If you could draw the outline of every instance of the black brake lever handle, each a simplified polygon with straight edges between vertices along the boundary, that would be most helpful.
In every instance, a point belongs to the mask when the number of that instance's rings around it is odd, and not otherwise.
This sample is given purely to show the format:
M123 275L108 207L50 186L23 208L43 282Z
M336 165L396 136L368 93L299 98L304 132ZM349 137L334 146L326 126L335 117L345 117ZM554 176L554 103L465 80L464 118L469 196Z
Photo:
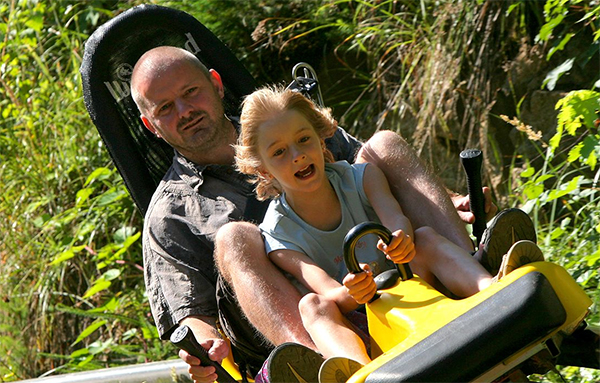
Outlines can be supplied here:
M170 340L177 347L186 351L190 354L200 359L202 366L213 366L215 369L218 377L217 380L220 383L237 383L237 380L232 377L220 364L210 359L207 352L197 341L191 330L188 326L184 325L177 328L171 335Z
M482 235L486 228L485 209L485 199L482 189L481 168L483 160L483 155L480 149L467 149L460 153L461 162L464 168L466 174L469 198L470 209L475 218L473 225L473 233L477 240L476 247L478 247L481 242Z

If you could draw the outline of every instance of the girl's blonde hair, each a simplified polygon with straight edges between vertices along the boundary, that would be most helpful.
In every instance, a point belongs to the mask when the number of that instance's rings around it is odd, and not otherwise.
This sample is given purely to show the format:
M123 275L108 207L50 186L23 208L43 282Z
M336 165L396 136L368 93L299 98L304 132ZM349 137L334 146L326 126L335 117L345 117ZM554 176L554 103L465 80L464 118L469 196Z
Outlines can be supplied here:
M322 141L332 136L337 129L337 123L332 116L329 108L320 107L298 92L287 90L280 86L273 86L259 89L247 96L243 102L240 120L241 126L241 132L235 150L235 159L238 170L243 173L253 176L249 182L256 184L257 200L263 200L279 196L282 191L280 184L274 178L266 178L259 172L262 162L258 152L258 129L260 125L281 113L290 110L294 110L300 113L306 118ZM325 162L334 162L333 155L325 146L323 142L323 147Z

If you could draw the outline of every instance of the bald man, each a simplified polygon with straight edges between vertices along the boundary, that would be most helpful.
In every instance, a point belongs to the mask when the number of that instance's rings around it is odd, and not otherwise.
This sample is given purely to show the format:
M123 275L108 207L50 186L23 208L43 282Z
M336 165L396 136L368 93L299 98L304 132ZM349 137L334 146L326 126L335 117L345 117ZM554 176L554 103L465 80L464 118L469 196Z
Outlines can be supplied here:
M170 144L175 150L173 162L154 194L146 214L143 233L145 280L152 311L161 338L166 339L179 324L187 324L211 359L219 362L229 354L229 347L217 329L217 318L237 351L244 355L253 374L273 346L292 341L314 349L314 344L303 327L298 310L299 293L279 270L267 259L258 227L245 221L261 222L266 206L255 200L252 185L234 169L234 151L231 145L236 143L238 131L236 119L232 116L225 116L222 102L224 90L220 75L214 70L209 70L192 54L183 49L165 46L148 51L140 58L133 71L131 83L132 95L141 113L141 118L147 129ZM340 128L326 143L336 160L373 162L384 171L397 198L415 227L429 225L461 247L473 251L473 245L457 211L464 215L463 220L472 220L465 197L451 201L445 189L427 170L407 143L393 132L379 132L363 145ZM213 367L202 367L197 359L181 350L180 355L190 366L191 377L198 382L210 382L216 379ZM486 188L486 210L492 215L496 212ZM254 327L250 326L239 311L240 307ZM220 278L215 267L215 261L219 264ZM263 336L254 336L257 330Z

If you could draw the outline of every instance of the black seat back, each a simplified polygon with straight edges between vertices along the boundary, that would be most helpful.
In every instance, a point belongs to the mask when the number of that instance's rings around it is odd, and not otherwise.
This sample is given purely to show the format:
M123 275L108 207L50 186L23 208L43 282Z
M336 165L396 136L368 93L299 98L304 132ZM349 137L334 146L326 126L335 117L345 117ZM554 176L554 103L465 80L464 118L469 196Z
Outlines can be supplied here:
M145 213L153 193L172 161L173 149L162 140L155 137L144 127L140 119L138 110L130 95L129 81L133 67L141 55L154 47L166 45L182 47L195 54L206 66L219 72L225 86L225 108L227 114L237 115L241 98L256 89L255 80L225 45L211 32L197 20L187 13L169 8L153 5L141 5L124 12L103 25L92 34L86 43L81 70L85 105L130 193L141 212Z

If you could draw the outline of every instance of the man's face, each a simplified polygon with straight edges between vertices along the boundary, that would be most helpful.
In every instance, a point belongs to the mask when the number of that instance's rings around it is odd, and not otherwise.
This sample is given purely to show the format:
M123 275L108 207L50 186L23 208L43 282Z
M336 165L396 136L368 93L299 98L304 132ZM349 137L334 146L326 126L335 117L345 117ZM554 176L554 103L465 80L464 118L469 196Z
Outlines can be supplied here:
M208 76L198 67L187 61L179 61L159 73L147 77L140 83L139 90L140 95L145 99L145 109L142 114L142 119L148 128L167 142L185 156L191 159L195 158L195 154L201 153L219 146L231 134L225 127L226 121L222 104L223 88L219 75L213 71Z

